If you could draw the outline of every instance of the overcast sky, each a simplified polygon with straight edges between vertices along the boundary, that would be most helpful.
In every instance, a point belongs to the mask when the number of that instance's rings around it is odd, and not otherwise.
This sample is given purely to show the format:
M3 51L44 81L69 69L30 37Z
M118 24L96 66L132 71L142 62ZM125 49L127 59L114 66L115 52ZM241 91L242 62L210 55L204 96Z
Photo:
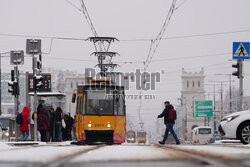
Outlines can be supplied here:
M143 101L144 120L150 125L150 120L157 115L152 113L159 113L162 108L162 103L166 100L170 100L176 104L177 100L180 96L181 86L181 69L184 68L188 71L193 72L199 71L204 66L206 78L205 82L217 80L220 81L227 81L229 76L215 76L219 73L226 74L230 74L234 69L230 66L235 62L229 61L232 57L232 41L249 41L250 31L246 32L220 35L205 36L162 40L156 53L147 71L153 72L165 70L166 74L162 76L162 83L157 85L155 92L148 92L156 94L156 100L147 101ZM145 61L150 45L150 41L146 41L132 42L123 40L146 39L153 39L158 34L172 2L172 0L85 0L86 5L94 25L97 31L100 36L114 36L122 41L112 44L111 50L118 52L122 55L113 61L123 62L134 61ZM93 35L82 13L68 3L64 0L0 0L0 17L1 23L0 34L8 34L48 36L48 37L55 36L61 37L86 38ZM246 30L250 30L250 24L249 20L250 12L249 8L250 1L246 0L187 0L179 9L175 11L169 25L166 30L164 37L185 36L193 35ZM53 40L50 55L44 55L43 62L43 66L64 69L75 70L79 72L84 72L84 67L92 67L97 63L93 62L75 61L77 59L95 61L95 57L90 55L94 50L93 44L87 41L71 40ZM25 49L25 38L4 36L0 35L0 52L7 52L11 50ZM249 61L244 61L244 95L250 95L250 72ZM137 68L143 68L142 63L122 63L118 71L132 72ZM135 100L131 100L127 102L129 115L136 116L139 103ZM50 52L51 38L42 38L42 46L43 52ZM10 71L9 58L2 58L2 69L5 73ZM31 58L25 58L25 65L19 68L24 71L31 71ZM79 0L68 0L71 2L80 8ZM238 88L238 79L231 77L236 81L232 84ZM206 85L206 91L211 93L212 87ZM185 58L185 57L201 56L198 58ZM180 4L184 1L178 0L177 3ZM223 88L226 90L228 85ZM165 61L156 61L163 59ZM218 92L220 88L216 88Z

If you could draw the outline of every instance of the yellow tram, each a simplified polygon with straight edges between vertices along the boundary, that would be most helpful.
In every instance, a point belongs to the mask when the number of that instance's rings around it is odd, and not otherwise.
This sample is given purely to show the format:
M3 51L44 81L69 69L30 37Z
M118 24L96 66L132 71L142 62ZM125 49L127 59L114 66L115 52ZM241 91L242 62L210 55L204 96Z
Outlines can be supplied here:
M147 139L146 138L146 131L142 130L138 131L137 132L137 141L138 143L142 143L145 144Z
M77 143L81 143L86 144L98 142L104 142L108 144L119 144L125 142L126 130L126 115L125 106L124 91L124 87L111 84L108 80L92 80L91 82L85 85L79 85L76 93L73 94L72 102L76 101L76 131Z

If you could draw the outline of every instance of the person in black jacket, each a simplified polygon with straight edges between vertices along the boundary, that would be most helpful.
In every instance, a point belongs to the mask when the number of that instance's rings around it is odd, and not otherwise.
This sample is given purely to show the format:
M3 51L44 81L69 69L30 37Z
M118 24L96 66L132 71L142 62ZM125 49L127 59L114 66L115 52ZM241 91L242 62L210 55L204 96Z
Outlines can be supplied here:
M62 113L63 113L61 108L59 107L57 107L55 114L55 131L56 141L59 142L61 141L62 133Z
M54 108L51 108L50 111L50 120L49 118L50 124L50 129L49 134L50 138L49 136L49 141L55 142L54 141L56 140L55 135L56 137L56 132L55 134L56 130L55 132L56 126L56 119L55 121L56 114Z
M164 101L165 108L161 114L157 116L159 117L157 118L161 118L164 117L164 123L166 126L165 134L163 140L158 142L161 144L165 144L166 141L169 133L169 130L175 139L176 140L176 144L180 144L180 142L173 128L174 123L175 125L176 116L177 118L176 111L175 112L174 107L169 103L171 102L167 101L165 103Z

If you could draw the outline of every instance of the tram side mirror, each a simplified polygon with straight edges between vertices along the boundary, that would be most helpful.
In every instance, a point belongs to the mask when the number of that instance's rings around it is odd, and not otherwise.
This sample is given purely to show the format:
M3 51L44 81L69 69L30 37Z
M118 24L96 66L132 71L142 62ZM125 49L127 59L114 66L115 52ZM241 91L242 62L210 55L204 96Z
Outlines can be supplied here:
M72 96L72 103L75 103L76 97L76 93L73 93Z

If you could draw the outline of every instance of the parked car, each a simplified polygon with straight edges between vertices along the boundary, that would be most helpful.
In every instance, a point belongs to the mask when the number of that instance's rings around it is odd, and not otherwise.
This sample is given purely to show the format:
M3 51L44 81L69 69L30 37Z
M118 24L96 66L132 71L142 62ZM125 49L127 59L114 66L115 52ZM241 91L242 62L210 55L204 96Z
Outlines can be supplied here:
M247 111L236 112L225 117L221 120L219 127L219 131L222 137L225 138L232 139L236 139L240 140L243 144L249 144L250 142L250 110L245 110Z
M0 135L0 140L7 141L9 141L11 137L14 137L15 135L15 121L14 116L6 115L1 115L0 118L0 123L3 130L3 134L2 138Z
M8 141L9 135L8 128L4 128L0 122L0 141Z

